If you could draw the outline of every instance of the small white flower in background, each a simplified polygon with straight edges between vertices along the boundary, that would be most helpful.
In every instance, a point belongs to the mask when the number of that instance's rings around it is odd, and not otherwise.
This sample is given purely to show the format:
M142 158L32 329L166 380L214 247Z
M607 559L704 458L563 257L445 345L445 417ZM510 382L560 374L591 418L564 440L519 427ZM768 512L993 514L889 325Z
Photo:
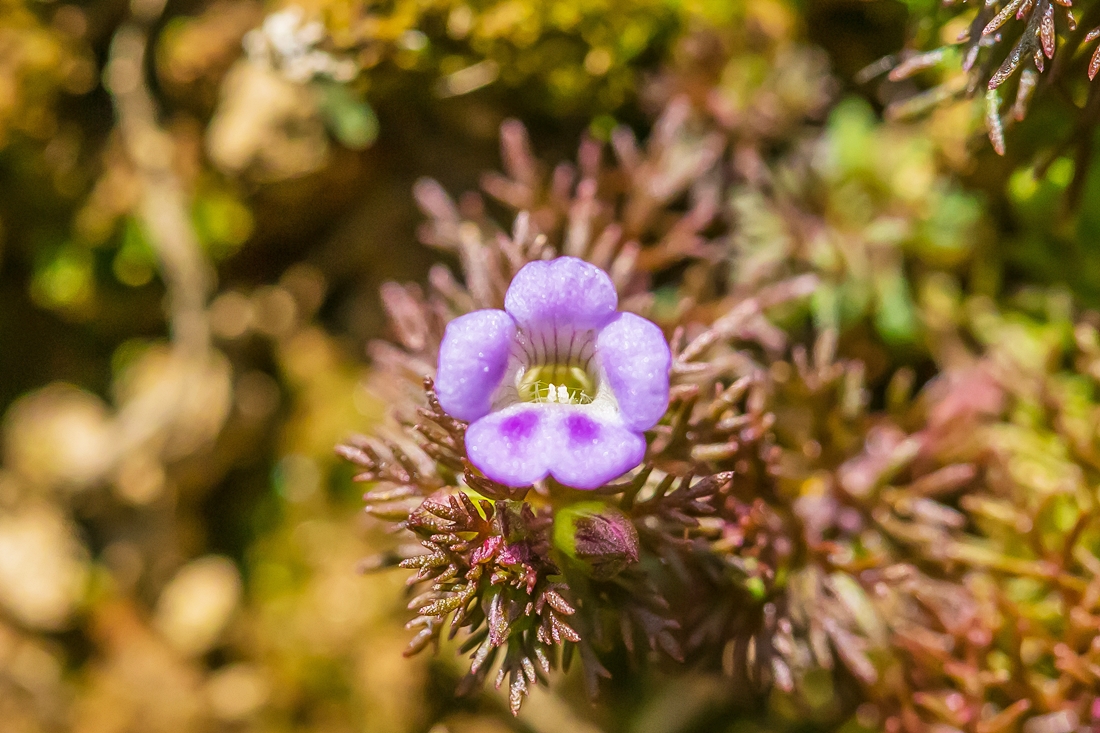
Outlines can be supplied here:
M246 34L242 43L250 61L279 71L290 80L298 82L307 82L317 77L324 77L343 82L350 81L357 74L357 67L353 60L338 58L329 52L316 48L326 37L326 28L317 20L307 21L303 9L296 6L291 6L266 17L261 27Z

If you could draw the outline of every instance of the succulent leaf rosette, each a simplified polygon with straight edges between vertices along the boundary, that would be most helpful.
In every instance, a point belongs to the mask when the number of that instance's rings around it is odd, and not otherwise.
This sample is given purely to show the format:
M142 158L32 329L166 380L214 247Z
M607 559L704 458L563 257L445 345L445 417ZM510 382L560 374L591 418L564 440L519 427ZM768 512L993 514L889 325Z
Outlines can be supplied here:
M802 622L787 625L783 585L795 550L788 521L758 496L756 482L771 483L779 465L760 354L780 353L786 340L764 310L807 296L817 278L801 275L771 283L758 295L730 293L708 228L722 229L711 188L719 161L715 135L698 137L685 99L674 102L643 150L621 129L615 151L624 161L608 167L593 140L581 145L577 167L559 166L545 191L523 127L512 121L501 128L506 174L487 179L486 192L516 212L510 233L478 209L459 207L436 182L420 181L414 194L430 221L420 232L424 243L459 255L461 273L433 267L427 286L387 284L381 294L396 340L373 342L371 390L390 399L396 430L353 437L337 451L358 467L368 513L419 540L366 560L366 568L401 567L412 571L408 656L455 637L471 663L459 691L471 692L490 679L507 688L509 708L516 714L532 688L576 663L593 698L610 673L601 662L620 642L632 656L716 661L750 675L754 689L765 689L808 659L804 643L773 638L804 633ZM678 304L658 301L654 280L667 275L678 281ZM667 215L684 200L693 202L687 212Z
M671 353L660 328L636 314L617 312L617 294L609 276L596 266L571 256L552 260L528 263L519 271L507 291L504 310L479 310L460 317L448 324L440 351L436 388L440 404L448 414L471 423L464 439L469 460L491 480L510 486L527 486L549 475L566 486L593 490L641 464L647 446L643 432L657 424L668 406Z
M944 354L941 374L918 389L914 369L884 370L866 358L881 347L843 318L816 333L796 317L833 274L818 261L783 250L772 266L746 277L746 210L714 207L714 192L744 185L686 105L674 102L643 149L623 132L613 140L617 164L606 165L595 142L582 144L577 166L562 164L544 181L518 122L504 125L505 174L487 177L484 191L516 213L510 227L494 221L478 196L455 203L437 183L420 182L415 193L428 219L422 241L456 256L462 271L433 267L426 286L387 284L382 293L395 341L372 343L372 388L389 398L397 430L356 437L338 450L359 468L368 513L418 540L372 558L364 567L410 569L410 655L454 639L471 664L458 690L469 693L495 677L515 715L532 688L575 663L594 697L611 661L627 656L640 670L667 657L728 679L729 710L766 703L782 730L806 723L915 733L927 731L1077 730L1079 722L1100 719L1095 696L1100 646L1093 643L1100 605L1095 556L1095 448L1081 380L1065 380L1065 364L1094 375L1095 326L1055 324L1040 338L988 301L968 300L950 338L981 345ZM1051 435L1082 430L1063 446L1024 438L1064 399L1066 414L1051 413ZM1071 333L1081 344L1073 357L1048 351ZM801 209L783 204L774 213L797 221ZM927 319L930 312L924 290L913 306ZM836 221L822 216L814 226L837 232ZM931 260L932 284L949 281Z

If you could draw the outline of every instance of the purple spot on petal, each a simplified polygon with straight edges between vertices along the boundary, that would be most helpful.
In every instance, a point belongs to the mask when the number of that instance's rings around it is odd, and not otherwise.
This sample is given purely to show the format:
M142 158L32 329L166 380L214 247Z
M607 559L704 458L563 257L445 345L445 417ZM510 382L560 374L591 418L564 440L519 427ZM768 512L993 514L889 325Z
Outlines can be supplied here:
M465 443L469 460L489 478L509 486L525 486L546 476L554 456L555 435L546 429L551 423L545 413L531 406L517 405L505 411L493 413L471 424L466 433ZM556 443L565 443L564 438L558 438Z
M614 415L605 416L581 409L574 408L562 414L556 422L556 441L553 445L554 457L549 465L553 477L565 485L579 489L595 489L638 465L644 457L646 442L641 434L632 432L614 422Z
M594 443L597 439L600 433L600 427L595 421L581 414L569 414L565 420L565 425L570 443L574 446L589 443Z
M524 441L531 437L539 420L536 411L528 410L509 417L502 422L500 428L500 434L506 440L512 443Z

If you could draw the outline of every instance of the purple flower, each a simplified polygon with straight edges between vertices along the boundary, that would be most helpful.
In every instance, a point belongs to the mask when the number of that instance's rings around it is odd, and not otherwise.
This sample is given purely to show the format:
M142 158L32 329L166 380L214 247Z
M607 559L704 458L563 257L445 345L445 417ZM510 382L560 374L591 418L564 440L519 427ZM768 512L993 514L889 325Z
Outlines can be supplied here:
M511 486L524 486L550 475L571 488L594 489L640 464L647 448L643 433L659 421L668 406L671 355L665 337L655 324L634 314L617 312L617 294L609 278L600 268L571 256L529 263L517 273L505 296L505 310L480 310L460 317L449 323L441 345L436 386L440 404L450 415L471 423L465 436L468 459L492 480Z

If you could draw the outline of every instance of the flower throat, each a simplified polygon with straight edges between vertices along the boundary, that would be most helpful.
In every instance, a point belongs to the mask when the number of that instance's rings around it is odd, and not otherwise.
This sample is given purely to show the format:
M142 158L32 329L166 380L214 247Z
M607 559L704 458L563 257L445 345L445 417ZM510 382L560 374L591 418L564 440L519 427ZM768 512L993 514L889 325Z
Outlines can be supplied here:
M542 403L587 404L592 402L596 393L596 382L583 368L566 364L546 364L527 369L522 375L518 388L520 399L525 402Z

